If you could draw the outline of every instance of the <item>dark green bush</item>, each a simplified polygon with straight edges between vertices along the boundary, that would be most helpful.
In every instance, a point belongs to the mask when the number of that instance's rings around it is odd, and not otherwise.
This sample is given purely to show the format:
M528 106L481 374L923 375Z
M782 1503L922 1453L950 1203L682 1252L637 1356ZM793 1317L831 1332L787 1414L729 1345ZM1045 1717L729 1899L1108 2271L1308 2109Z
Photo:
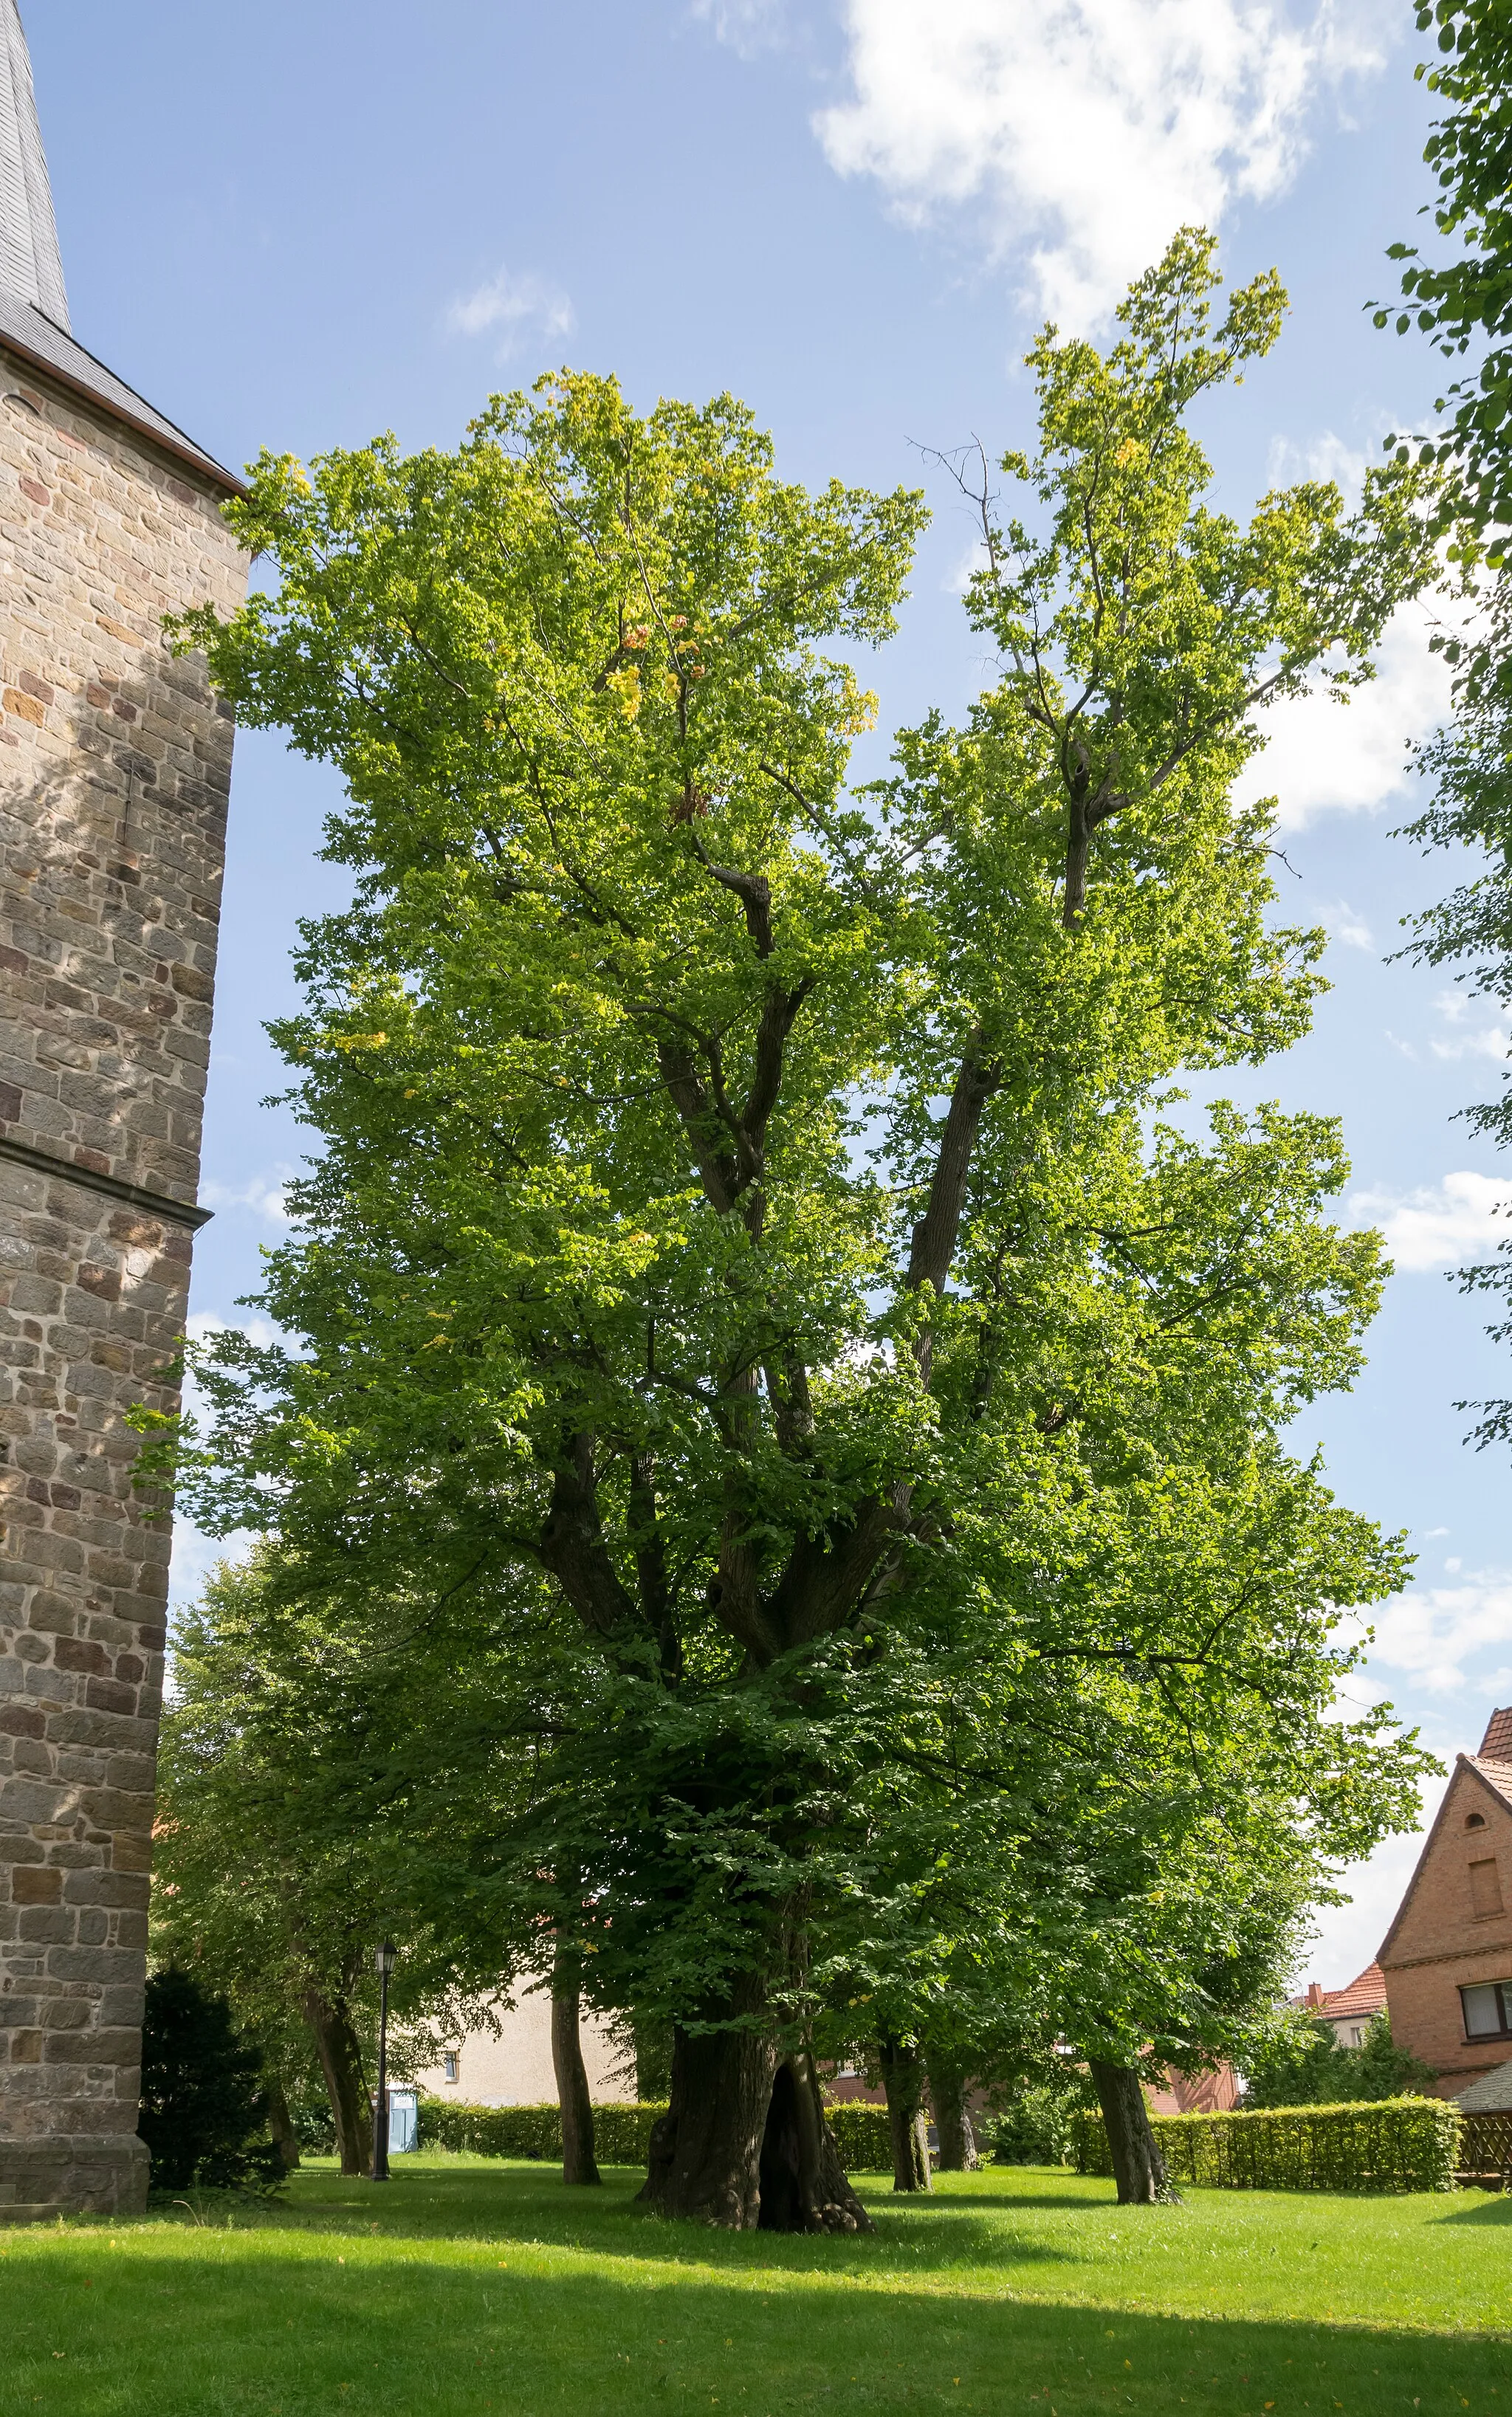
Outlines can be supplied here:
M1404 2097L1376 2103L1152 2118L1152 2128L1173 2181L1241 2188L1408 2192L1451 2190L1458 2161L1462 2121L1452 2102ZM1111 2160L1101 2117L1082 2115L1076 2123L1077 2170L1089 2174L1111 2174Z
M196 2184L216 2188L271 2190L283 2181L285 2170L278 2150L267 2137L267 2101L262 2089L260 2054L238 2038L226 1999L208 1993L189 1974L171 1967L147 1981L143 2034L142 2094L138 2128L149 2150L151 2187L180 2192Z

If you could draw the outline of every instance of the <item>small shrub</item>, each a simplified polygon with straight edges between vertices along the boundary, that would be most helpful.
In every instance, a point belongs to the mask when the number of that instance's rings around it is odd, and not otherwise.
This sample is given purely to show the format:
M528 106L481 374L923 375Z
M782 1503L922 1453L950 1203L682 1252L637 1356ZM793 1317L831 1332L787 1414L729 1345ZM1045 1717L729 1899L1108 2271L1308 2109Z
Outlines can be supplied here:
M1451 2102L1404 2097L1381 2102L1152 2118L1152 2128L1173 2181L1237 2188L1409 2192L1450 2190L1458 2163L1462 2121ZM1077 2164L1082 2174L1111 2174L1111 2158L1101 2117L1082 2115L1076 2125Z
M261 2087L261 2056L238 2038L227 2001L206 1991L191 1975L171 1967L147 1981L143 2032L142 2096L138 2130L149 2148L151 2187L182 2192L196 2184L212 2188L272 2190L285 2180L280 2151L266 2137L267 2101Z

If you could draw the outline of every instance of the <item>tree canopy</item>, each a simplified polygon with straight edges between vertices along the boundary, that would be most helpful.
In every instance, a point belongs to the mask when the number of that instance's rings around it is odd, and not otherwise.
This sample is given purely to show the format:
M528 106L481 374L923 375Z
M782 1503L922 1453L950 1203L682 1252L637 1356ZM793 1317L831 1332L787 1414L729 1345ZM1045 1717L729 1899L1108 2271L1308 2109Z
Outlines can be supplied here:
M310 465L265 457L233 518L282 583L232 618L184 621L240 715L337 764L349 790L329 847L359 874L354 908L303 927L303 1011L275 1029L320 1148L261 1299L287 1343L221 1337L201 1362L213 1432L176 1439L178 1472L201 1518L276 1528L299 1589L389 1649L485 1624L498 1714L480 1783L495 1938L575 1940L588 1995L677 2025L669 2203L744 2221L774 2062L832 2026L920 2025L977 1989L1123 2066L1153 2037L1198 2056L1285 1955L1306 1889L1413 1812L1417 1757L1382 1713L1333 1722L1341 1612L1396 1586L1401 1555L1282 1448L1294 1410L1353 1374L1381 1277L1379 1240L1327 1222L1346 1167L1334 1126L1274 1108L1174 1122L1179 1072L1259 1061L1306 1028L1321 936L1273 925L1269 808L1233 803L1274 699L1367 677L1382 621L1434 569L1425 474L1390 462L1354 512L1322 481L1269 495L1245 524L1218 511L1187 412L1275 341L1285 296L1263 275L1215 309L1213 244L1189 231L1130 293L1107 355L1047 330L1033 350L1039 448L1004 457L1023 519L980 484L984 556L968 604L1001 671L960 731L933 717L899 738L891 777L848 793L848 746L871 715L849 653L892 632L922 501L783 483L749 412L727 398L635 414L613 382L565 372L491 405L456 453L403 458L390 439ZM699 2090L750 2104L721 2145L693 2105Z

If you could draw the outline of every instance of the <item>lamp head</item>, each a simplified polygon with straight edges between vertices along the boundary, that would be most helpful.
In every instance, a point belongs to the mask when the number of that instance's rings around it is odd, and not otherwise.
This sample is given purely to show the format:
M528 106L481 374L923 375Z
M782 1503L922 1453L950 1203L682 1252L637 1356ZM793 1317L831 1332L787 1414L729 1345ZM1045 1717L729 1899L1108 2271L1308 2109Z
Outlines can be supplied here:
M392 1941L386 1939L374 1949L374 1969L379 1978L386 1978L391 1973L395 1960L396 1951Z

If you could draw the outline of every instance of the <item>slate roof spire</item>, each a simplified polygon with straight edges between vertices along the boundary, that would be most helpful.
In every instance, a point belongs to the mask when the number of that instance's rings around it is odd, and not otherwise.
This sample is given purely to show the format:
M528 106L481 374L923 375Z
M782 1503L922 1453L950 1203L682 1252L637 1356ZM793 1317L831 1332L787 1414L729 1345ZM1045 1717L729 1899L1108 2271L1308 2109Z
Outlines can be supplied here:
M0 0L0 285L8 294L41 311L53 323L68 330L69 319L47 166L38 118L28 49L16 0Z

